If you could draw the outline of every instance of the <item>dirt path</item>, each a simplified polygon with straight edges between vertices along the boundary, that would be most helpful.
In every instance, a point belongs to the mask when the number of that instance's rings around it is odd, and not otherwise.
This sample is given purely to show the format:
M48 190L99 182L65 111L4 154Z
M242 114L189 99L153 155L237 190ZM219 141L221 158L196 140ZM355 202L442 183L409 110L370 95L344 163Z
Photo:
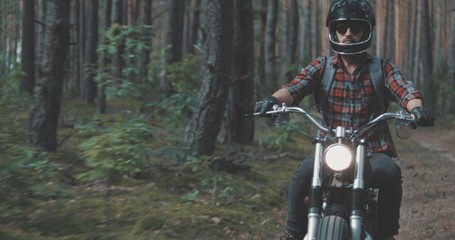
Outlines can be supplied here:
M433 131L427 129L419 131L419 130L415 131L411 137L411 141L412 140L418 143L423 147L439 154L455 163L455 130L442 130L437 128Z
M400 140L396 141L400 157L398 161L402 169L403 177L403 199L402 204L400 225L401 223L400 234L395 238L398 240L408 240L431 239L451 240L455 239L455 143L455 130L433 128L431 129L419 129L415 131L409 141L404 141Z

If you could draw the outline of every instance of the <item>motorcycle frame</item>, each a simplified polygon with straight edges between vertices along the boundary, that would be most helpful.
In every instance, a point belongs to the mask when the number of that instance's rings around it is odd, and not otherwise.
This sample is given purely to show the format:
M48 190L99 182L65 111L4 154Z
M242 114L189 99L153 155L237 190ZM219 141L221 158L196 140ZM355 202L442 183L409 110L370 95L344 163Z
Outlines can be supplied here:
M384 113L371 120L369 123L356 130L351 129L347 130L343 127L337 127L335 132L316 118L304 110L298 107L288 107L283 103L281 108L279 105L274 105L272 111L268 111L264 114L258 113L248 114L245 116L260 116L289 113L291 112L303 114L318 130L318 136L322 136L319 133L323 132L333 137L332 133L336 133L336 137L340 140L351 141L355 146L356 151L355 158L354 180L352 191L352 200L350 217L349 221L349 225L351 232L351 239L360 240L364 231L365 239L369 240L373 239L369 232L362 228L363 219L362 214L364 211L364 200L363 196L365 188L364 180L365 154L365 140L357 138L379 123L392 119L409 123L416 123L416 119L414 115L405 111L401 111L394 113ZM316 239L317 235L318 224L322 218L323 192L322 183L322 174L323 162L324 144L327 140L327 136L323 138L319 137L315 138L315 152L313 172L309 199L310 199L308 214L308 231L304 239L309 240Z
M324 139L320 138L316 138L313 174L310 193L310 203L308 211L308 231L305 240L311 240L316 239L317 235L318 225L321 219L322 207L323 202L322 171L323 167ZM363 196L365 185L364 177L365 157L365 140L361 139L356 147L355 164L353 187L352 192L353 196L352 201L353 204L349 219L350 232L353 240L360 240L363 232L362 226L363 218ZM345 129L337 129L337 133L341 133L341 135L337 134L337 138L346 138L345 133L346 133ZM368 239L372 239L370 235L366 234Z

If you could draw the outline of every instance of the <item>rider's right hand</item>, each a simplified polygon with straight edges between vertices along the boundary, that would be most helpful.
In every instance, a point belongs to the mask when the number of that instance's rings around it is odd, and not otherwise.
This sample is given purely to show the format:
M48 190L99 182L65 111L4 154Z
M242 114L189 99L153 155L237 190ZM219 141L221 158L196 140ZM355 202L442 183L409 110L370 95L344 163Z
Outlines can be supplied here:
M260 116L264 116L266 112L272 110L273 106L277 104L279 104L279 102L277 98L273 96L269 96L260 101L256 102L254 109L255 114L256 113L259 112Z
M411 111L415 116L417 120L417 125L423 127L429 127L434 126L435 117L433 111L430 110L419 106L420 107L414 107Z

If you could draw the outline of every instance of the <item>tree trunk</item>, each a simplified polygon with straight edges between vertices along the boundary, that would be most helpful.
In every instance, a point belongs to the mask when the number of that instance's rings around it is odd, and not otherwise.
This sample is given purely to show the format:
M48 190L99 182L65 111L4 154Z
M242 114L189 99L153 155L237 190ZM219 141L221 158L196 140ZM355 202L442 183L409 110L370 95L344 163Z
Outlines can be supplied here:
M448 83L448 89L452 90L448 92L448 96L445 103L445 109L444 109L446 113L455 113L455 91L454 93L455 87L455 45L455 0L452 0L450 9L451 9L450 31L448 51L448 61L447 59L448 73L447 79Z
M191 33L189 37L190 44L191 44L188 52L193 54L195 47L193 47L197 44L198 40L198 35L200 27L200 15L201 9L200 11L201 5L201 0L196 0L195 7L194 5L195 10L193 12L192 22L191 29Z
M302 0L302 6L298 8L300 9L299 16L299 28L300 32L299 49L299 59L301 63L308 61L311 52L310 47L310 35L311 31L309 21L310 23L311 15L311 11L309 11L310 1L311 0Z
M192 15L188 14L186 25L186 38L185 36L186 41L184 46L184 53L186 54L190 54L194 53L195 47L193 47L197 44L199 28L200 24L200 14L201 0L194 0L193 4L191 8L191 14Z
M321 27L320 29L322 19L318 13L320 12L319 7L320 1L311 1L311 9L312 13L311 18L312 16L311 22L312 20L311 27L311 51L312 49L311 58L313 59L320 55L320 51Z
M296 74L297 70L296 61L298 51L297 50L299 23L298 3L297 0L290 0L288 11L286 14L286 32L285 36L286 36L284 56L285 60L285 64L284 66L286 78L286 82L288 82L294 78Z
M407 20L407 14L409 10L407 7L407 0L401 0L397 2L396 10L397 8L395 23L395 34L396 38L395 43L395 49L396 49L394 58L397 65L404 70L405 62L405 50L407 42L407 31L408 27Z
M432 33L430 23L429 4L428 0L420 0L419 4L420 4L421 17L422 21L421 32L422 34L420 38L421 44L420 48L421 52L421 58L423 83L422 90L425 100L425 105L431 109L435 109L435 102L436 98L435 94L433 74L433 61L432 42L431 44L432 37Z
M319 26L321 26L319 36L321 37L320 40L320 46L321 46L319 55L323 55L326 56L330 55L331 51L330 50L329 34L328 30L326 26L326 19L323 17L321 22ZM329 10L330 6L330 0L323 0L322 5L322 12L325 14L327 14Z
M169 10L168 29L167 42L170 48L169 55L166 60L166 65L170 65L174 63L182 60L183 49L182 48L184 42L183 37L183 27L185 12L185 4L183 0L169 0ZM166 73L162 80L163 95L166 99L173 94L173 89L172 84Z
M411 80L413 80L414 84L418 86L418 87L422 85L421 72L421 58L422 54L421 53L421 49L422 45L421 45L422 27L422 20L421 15L420 4L417 4L417 11L416 20L417 18L416 25L416 41L415 45L416 45L413 62L414 66L414 69L412 75L415 77Z
M89 103L93 104L95 103L96 93L97 92L95 79L96 75L97 54L98 36L98 0L90 0L88 2L86 18L87 19L85 27L86 31L86 38L84 58L85 68L91 69L85 72L83 81L81 85L81 99Z
M124 62L123 58L124 48L124 43L120 43L117 47L117 51L112 60L112 64L114 72L113 73L114 78L119 79L123 79L123 72ZM123 0L113 0L112 7L112 17L111 22L112 24L116 24L120 26L122 26L124 22L123 19Z
M70 94L75 95L79 90L80 77L81 73L80 71L81 69L79 64L81 63L80 59L79 51L80 45L79 32L80 26L79 24L80 20L79 11L80 5L79 0L70 0L70 38L69 61L69 71L70 69L69 82L66 88Z
M265 31L265 76L266 84L265 82L266 89L269 95L276 88L275 84L277 80L278 76L278 70L276 64L276 54L275 50L276 44L276 39L275 37L278 13L278 1L274 0L268 0L267 7L267 17Z
M38 27L35 32L36 36L35 40L38 41L35 43L36 49L35 48L36 55L36 61L37 63L41 63L43 62L44 50L44 46L45 26L44 24L45 20L45 16L46 6L47 1L43 0L38 0L37 3L37 12L36 10L37 15L36 17L38 20ZM37 69L35 78L37 79L42 77L42 73L41 64L35 66Z
M151 40L152 42L152 17L151 19L152 11L152 0L142 0L142 6L141 23L146 26L146 32L144 32L144 33L150 41L147 45L152 45ZM139 82L143 82L147 79L148 75L148 65L150 62L150 57L151 49L143 49L145 50L141 53L139 67L140 65L139 78Z
M231 79L229 87L229 92L227 105L223 120L223 124L219 138L222 143L236 143L240 144L251 143L253 139L254 127L254 122L252 118L245 118L244 114L252 111L254 91L253 86L254 60L254 46L253 13L252 0L234 0L234 24L233 45L232 49L233 55L233 61L231 73Z
M78 52L79 58L79 78L77 83L78 89L78 93L81 94L80 92L83 87L82 85L86 75L85 66L85 58L86 36L86 27L85 29L86 21L86 0L80 0L79 3L79 35L78 48L79 54Z
M208 34L204 45L202 57L201 71L202 83L199 96L199 105L198 109L193 115L186 128L182 142L183 145L189 147L195 155L210 155L214 152L216 138L218 134L225 109L228 91L231 63L232 38L233 32L232 2L223 0L211 0L206 3L204 11L205 15L205 28Z
M104 82L99 82L97 88L97 113L101 114L105 114L107 111L107 102L106 97L105 86ZM112 0L106 0L104 3L103 7L104 17L103 25L106 32L110 27L111 25L112 5ZM100 62L101 71L105 72L110 70L108 70L108 66L111 64L110 59L105 52L100 57L101 64ZM106 39L106 37L103 37L103 40L104 44L109 44Z
M386 35L388 31L386 30L387 14L387 8L388 0L376 0L376 54L381 57L385 57L386 41Z
M21 63L21 69L24 73L21 79L20 90L23 93L33 94L33 88L35 84L35 56L34 52L35 48L34 25L34 2L27 0L22 0L23 7L22 22L22 40Z
M413 61L415 58L416 51L413 50L416 49L417 23L417 4L413 3L410 7L410 17L410 25L409 23L410 35L409 42L407 45L407 58L406 62L407 66L407 71L410 80L416 79L414 78L417 76L413 76L414 70L415 65Z
M265 33L267 18L267 4L268 0L258 0L259 2L259 9L260 21L259 26L260 24L259 31L259 50L258 71L257 69L258 78L257 91L259 96L256 98L260 98L267 94L271 94L270 93L266 87L267 83L265 69L265 39L266 33Z
M386 51L385 58L394 58L395 46L394 42L396 41L395 34L392 33L392 29L394 29L395 17L397 10L396 12L396 7L394 1L395 0L387 0L387 19L386 23L387 27L386 34Z
M31 114L27 141L31 145L38 147L46 151L55 151L57 148L57 134L58 120L60 111L63 81L65 70L65 63L67 59L67 50L69 39L69 1L53 0L47 0L46 12L44 24L45 24L44 41L44 52L42 66L42 77L39 78L34 94L35 100Z

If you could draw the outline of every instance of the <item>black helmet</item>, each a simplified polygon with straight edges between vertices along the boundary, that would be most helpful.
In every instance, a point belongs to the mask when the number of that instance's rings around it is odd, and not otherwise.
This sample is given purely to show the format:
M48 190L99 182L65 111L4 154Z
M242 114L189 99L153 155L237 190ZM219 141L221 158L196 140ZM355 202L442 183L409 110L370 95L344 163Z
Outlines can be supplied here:
M329 30L329 37L331 48L335 53L351 55L365 52L371 46L373 31L375 24L375 16L373 10L366 0L337 0L332 2L327 16L326 25ZM342 21L355 21L360 23L363 27L364 33L360 41L356 43L340 43L336 35L335 25Z

